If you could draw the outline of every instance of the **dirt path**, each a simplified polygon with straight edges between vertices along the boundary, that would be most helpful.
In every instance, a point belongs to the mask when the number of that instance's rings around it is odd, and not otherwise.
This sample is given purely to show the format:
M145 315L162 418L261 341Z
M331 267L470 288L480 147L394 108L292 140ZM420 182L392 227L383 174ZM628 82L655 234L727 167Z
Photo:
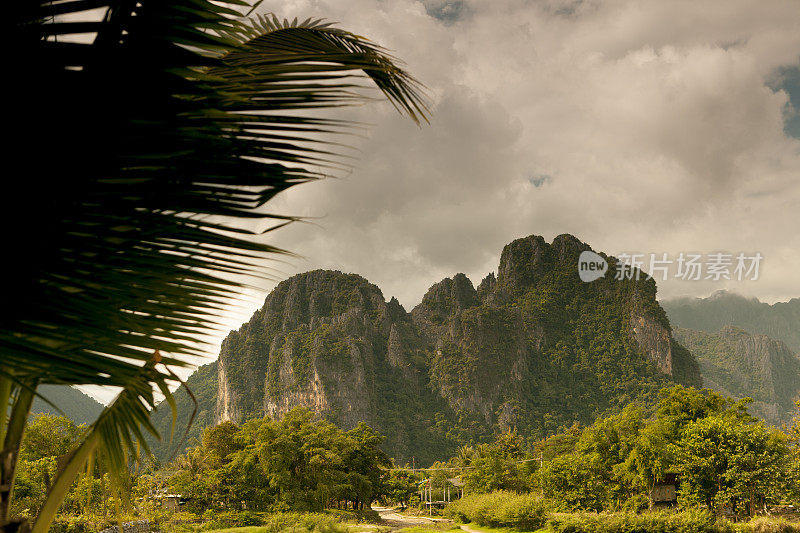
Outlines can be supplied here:
M398 513L392 508L373 506L372 509L378 512L385 525L391 527L392 531L408 527L443 522L452 522L447 519L410 516L402 515Z

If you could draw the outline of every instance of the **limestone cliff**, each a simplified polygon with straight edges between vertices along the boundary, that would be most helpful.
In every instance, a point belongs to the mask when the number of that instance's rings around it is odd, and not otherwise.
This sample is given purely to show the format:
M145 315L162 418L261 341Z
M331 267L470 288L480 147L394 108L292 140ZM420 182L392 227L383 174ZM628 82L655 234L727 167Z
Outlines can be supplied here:
M407 447L412 437L424 438L439 447L444 436L429 434L431 420L412 420L422 415L432 419L430 392L426 386L427 370L423 347L409 315L395 299L386 302L379 288L357 275L318 270L295 276L278 285L267 298L263 307L237 331L231 333L223 343L219 359L217 419L238 422L257 416L281 417L294 407L304 406L346 428L352 427L363 421L386 433L406 409L415 409L416 413L405 418L401 432L392 429L388 447L400 458L410 457Z
M462 273L434 285L412 311L413 320L432 350L431 384L455 411L476 414L488 425L524 428L534 433L548 432L556 423L585 422L605 410L639 395L643 389L672 381L699 386L699 373L691 355L682 351L676 368L672 353L681 348L673 341L667 317L655 300L656 286L652 279L615 280L613 267L605 277L587 284L579 280L577 269L579 255L591 247L570 235L560 235L549 245L542 237L532 236L514 241L503 249L496 279L492 273L476 289ZM615 266L616 259L606 258Z
M578 277L578 256L590 246L569 235L561 235L548 244L542 237L532 236L517 240L504 247L496 275L490 273L477 287L462 273L434 284L410 314L393 298L387 302L379 288L357 275L319 270L298 275L279 284L249 321L224 339L218 363L216 419L239 422L255 416L281 417L294 406L305 406L347 428L363 420L388 436L386 449L400 461L414 456L423 462L447 456L460 443L479 439L505 428L515 428L532 438L540 438L576 421L585 423L632 400L652 401L658 389L673 383L700 384L696 364L690 354L673 341L666 315L655 300L656 286L652 279L615 280L613 257L605 257L612 265L605 277L586 284Z

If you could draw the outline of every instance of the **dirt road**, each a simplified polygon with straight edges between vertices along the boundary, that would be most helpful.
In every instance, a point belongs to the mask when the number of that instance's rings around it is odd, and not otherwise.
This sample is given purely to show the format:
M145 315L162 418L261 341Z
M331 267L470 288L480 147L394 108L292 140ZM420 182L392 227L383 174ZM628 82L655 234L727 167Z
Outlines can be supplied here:
M447 519L410 516L402 515L398 513L392 508L373 506L372 509L378 512L385 524L395 530L413 526L445 522L452 522Z

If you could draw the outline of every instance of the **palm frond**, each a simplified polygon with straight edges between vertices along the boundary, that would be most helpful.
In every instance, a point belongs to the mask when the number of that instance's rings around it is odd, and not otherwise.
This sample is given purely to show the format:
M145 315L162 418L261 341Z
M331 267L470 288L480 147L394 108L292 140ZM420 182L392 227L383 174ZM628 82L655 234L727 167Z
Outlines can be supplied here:
M284 22L262 16L248 22L239 16L249 5L240 1L214 2L201 0L66 0L15 3L13 37L27 54L13 57L9 73L18 88L8 123L13 135L8 168L14 168L0 213L12 256L3 266L7 286L0 346L0 372L7 376L34 375L43 383L126 385L156 349L172 355L162 362L168 366L185 364L181 356L205 353L194 340L215 332L225 311L244 287L242 279L268 277L263 260L286 252L259 241L257 236L295 219L266 212L262 206L286 188L322 177L320 168L344 166L341 147L323 136L345 131L349 123L317 116L316 110L363 102L353 71L362 71L402 111L418 122L428 115L418 83L383 48L318 20ZM75 21L77 12L105 7L103 20ZM250 232L240 229L235 220L264 220L265 229ZM174 380L168 372L153 370L159 379ZM92 39L75 38L88 31Z
M33 525L32 533L47 533L61 502L78 475L96 452L104 458L111 474L118 478L128 471L127 457L141 458L140 448L149 453L144 433L158 437L158 432L150 421L150 413L156 404L153 391L153 383L166 395L167 402L174 408L174 401L165 381L160 373L154 369L161 360L157 351L154 356L132 377L110 405L106 407L81 441L72 452L61 460L58 472ZM118 479L115 485L120 486L122 482Z

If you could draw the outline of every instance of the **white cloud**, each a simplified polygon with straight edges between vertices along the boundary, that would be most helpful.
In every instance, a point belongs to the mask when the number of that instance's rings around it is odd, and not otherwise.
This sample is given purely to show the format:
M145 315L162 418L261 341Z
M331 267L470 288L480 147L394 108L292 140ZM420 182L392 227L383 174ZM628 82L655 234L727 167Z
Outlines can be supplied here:
M800 141L784 135L782 113L788 101L786 93L768 88L778 68L800 63L800 12L793 1L642 2L624 1L547 2L501 1L460 2L389 0L300 0L287 2L267 1L258 9L289 17L323 16L392 49L430 89L436 105L431 125L419 129L384 103L351 110L349 115L375 124L358 147L363 151L355 171L342 179L304 185L287 192L270 205L272 211L318 217L314 224L299 224L269 235L270 241L303 255L285 274L321 267L360 273L409 308L418 303L427 287L444 277L464 270L476 283L497 264L502 246L516 237L538 233L549 239L567 231L605 252L759 251L765 256L762 280L747 284L729 284L726 288L770 301L799 296L800 224ZM725 285L671 281L660 285L662 295L705 295Z

